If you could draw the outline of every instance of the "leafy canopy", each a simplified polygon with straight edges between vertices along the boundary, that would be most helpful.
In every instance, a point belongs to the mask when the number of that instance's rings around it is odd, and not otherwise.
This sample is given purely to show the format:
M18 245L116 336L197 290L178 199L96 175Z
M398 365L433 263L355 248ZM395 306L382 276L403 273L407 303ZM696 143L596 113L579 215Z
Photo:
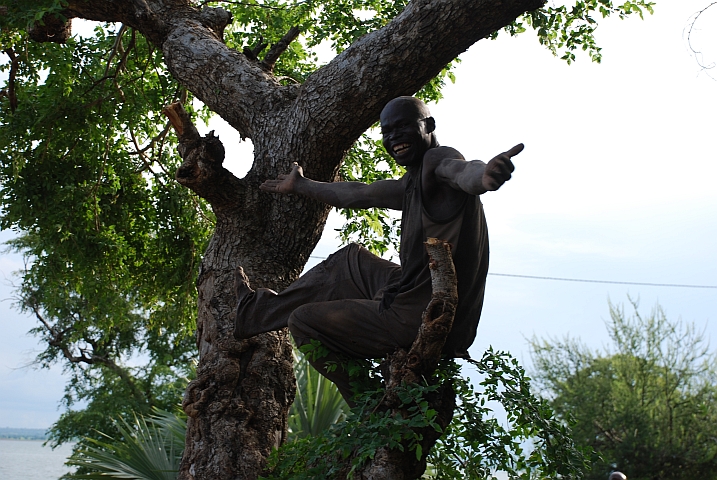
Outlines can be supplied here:
M717 357L702 334L691 324L667 319L662 309L657 305L648 316L640 315L636 301L631 303L635 313L627 317L622 307L610 305L610 319L606 324L612 344L603 351L592 351L576 340L532 339L531 346L535 369L534 377L555 410L563 420L574 420L573 433L577 445L593 447L603 458L594 460L589 479L604 479L614 467L632 479L717 479L717 449L713 443L717 431Z

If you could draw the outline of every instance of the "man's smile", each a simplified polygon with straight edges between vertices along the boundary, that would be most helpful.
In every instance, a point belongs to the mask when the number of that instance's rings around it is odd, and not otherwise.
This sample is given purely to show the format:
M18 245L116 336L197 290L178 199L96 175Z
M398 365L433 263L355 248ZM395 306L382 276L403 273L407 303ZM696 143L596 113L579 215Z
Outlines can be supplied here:
M398 144L393 146L393 151L395 155L400 155L408 150L409 150L411 145L408 143L400 143Z

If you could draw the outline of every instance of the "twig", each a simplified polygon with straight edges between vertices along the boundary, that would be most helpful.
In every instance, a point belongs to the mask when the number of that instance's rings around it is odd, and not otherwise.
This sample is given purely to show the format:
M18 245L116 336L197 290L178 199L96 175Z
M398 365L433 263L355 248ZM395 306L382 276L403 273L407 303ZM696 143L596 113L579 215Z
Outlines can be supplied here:
M125 53L125 51L122 45L122 38L124 34L128 28L126 25L122 24L115 38L115 40L109 56L107 60L107 63L103 78L108 77L108 73L112 63L112 61L118 52ZM114 77L117 73L116 71Z
M297 2L292 5L282 7L278 7L272 6L256 3L252 3L236 1L224 0L204 0L199 6L205 6L210 3L224 3L241 6L262 8L272 10L289 10L303 4L308 3L309 0L304 0Z
M14 113L18 105L18 102L15 90L15 81L18 64L18 60L16 56L12 47L11 47L4 50L4 53L9 57L11 61L11 65L8 80L8 85L7 89L2 91L8 98L10 102L11 112Z
M714 1L692 16L686 29L687 31L687 39L688 47L691 51L697 63L703 71L709 70L715 68L715 61L708 65L703 64L702 59L702 52L694 48L692 44L692 35L696 22L705 11L717 4L717 1ZM709 77L714 79L712 76L708 74Z

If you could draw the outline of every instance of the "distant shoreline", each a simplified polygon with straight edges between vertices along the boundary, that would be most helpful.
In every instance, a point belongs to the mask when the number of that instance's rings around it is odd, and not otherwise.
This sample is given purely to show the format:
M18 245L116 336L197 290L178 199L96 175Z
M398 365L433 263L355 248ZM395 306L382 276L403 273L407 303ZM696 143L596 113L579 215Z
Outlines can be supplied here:
M47 440L46 429L10 428L0 428L0 439L25 440Z

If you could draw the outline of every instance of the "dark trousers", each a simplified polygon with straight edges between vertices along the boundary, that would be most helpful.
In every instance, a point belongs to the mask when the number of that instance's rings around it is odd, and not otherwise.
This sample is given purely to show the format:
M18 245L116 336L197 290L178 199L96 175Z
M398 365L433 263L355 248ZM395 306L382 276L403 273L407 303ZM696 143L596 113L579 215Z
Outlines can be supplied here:
M354 358L381 358L401 347L409 348L415 338L421 322L421 315L430 298L413 298L409 295L398 295L388 309L381 308L381 298L386 287L399 281L401 274L400 266L372 254L362 247L352 244L341 249L313 268L279 294L269 289L258 289L238 306L235 336L241 339L288 326L298 347L316 339L331 352ZM310 361L318 371L334 382L347 400L352 396L348 375L340 366L331 372L326 371L325 362L337 360L334 354L324 358Z

